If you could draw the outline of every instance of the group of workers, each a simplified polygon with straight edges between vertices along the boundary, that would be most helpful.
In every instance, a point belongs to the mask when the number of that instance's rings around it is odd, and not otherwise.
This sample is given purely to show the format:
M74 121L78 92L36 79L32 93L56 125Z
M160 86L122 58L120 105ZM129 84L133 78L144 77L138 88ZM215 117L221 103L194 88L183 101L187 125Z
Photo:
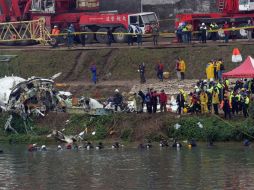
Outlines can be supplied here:
M222 80L222 74L224 73L225 69L224 63L223 59L219 58L221 59L212 59L211 62L210 60L206 66L206 75L208 80Z
M249 117L248 110L251 98L254 93L254 80L237 80L235 85L231 85L229 80L227 79L223 81L219 80L217 82L212 80L199 80L193 91L188 94L183 90L180 90L176 100L178 105L178 114L187 113L199 113L204 114L209 113L213 113L217 115L219 114L219 109L224 110L224 118L230 118L234 115L238 115L242 111L244 117Z
M222 24L218 24L214 21L210 23L200 23L196 29L195 33L194 33L193 29L193 25L191 23L185 22L180 23L176 30L176 35L178 43L191 43L192 39L192 37L196 32L198 40L202 43L206 43L207 39L209 39L215 41L219 39L219 37L218 33L220 33L220 38L224 40L225 43L228 43L230 37L233 41L234 40L236 39L238 30L234 30L236 27L234 23L235 22L229 23L226 21ZM247 34L246 35L247 39L250 40L252 39L252 33L253 29L252 28L249 28L245 29ZM249 27L253 26L252 20L248 20L245 26L245 27Z
M157 108L158 103L160 105L159 110L160 108L160 112L167 112L167 108L166 107L168 100L168 98L164 90L163 89L159 92L156 91L151 88L148 88L146 93L142 92L141 89L138 93L134 93L134 104L136 108L136 112L139 113L145 112L144 111L145 105L146 107L147 113L152 114L150 113L155 113L158 111Z
M142 28L137 24L133 24L135 25L130 24L128 27L127 32L128 32L127 37L127 42L129 46L134 44L134 42L136 42L138 46L142 46L143 41L142 36L143 38L143 33ZM74 37L75 29L73 24L70 24L68 28L62 33L67 33L66 37L67 41L67 45L68 47L72 47L74 42ZM158 24L152 22L151 27L151 31L153 41L153 45L156 46L158 45L159 32L159 28ZM61 30L60 32L59 26L55 25L52 30L51 33L52 37L54 41L53 47L57 47L60 41L60 36ZM112 28L108 28L106 35L106 42L109 47L114 42L114 37L113 33ZM86 34L80 34L79 37L82 46L85 46L86 36Z
M66 28L67 36L67 44L68 48L72 47L74 43L74 35L75 31L73 23L72 25L71 23L67 29ZM56 24L53 28L51 33L54 40L53 48L54 47L58 47L58 45L60 41L60 36L59 36L61 31L60 30L58 26Z

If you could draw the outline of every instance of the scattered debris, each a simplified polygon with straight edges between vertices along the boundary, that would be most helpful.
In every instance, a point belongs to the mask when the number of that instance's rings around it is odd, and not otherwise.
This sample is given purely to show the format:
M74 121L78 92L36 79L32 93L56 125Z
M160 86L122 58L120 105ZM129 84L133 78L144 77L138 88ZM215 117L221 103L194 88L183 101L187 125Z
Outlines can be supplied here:
M197 123L198 127L202 129L203 128L203 124L200 123L202 122L199 122Z
M72 144L72 143L77 141L78 140L77 137L71 136L67 136L63 134L63 133L59 131L53 130L52 134L51 134L46 137L52 137L52 136L58 140L62 142L69 143L67 144Z
M14 116L10 115L5 124L5 127L4 127L6 131L9 130L13 131L14 133L18 134L18 132L11 126L11 122L13 118L13 117Z
M181 126L181 125L177 123L177 124L174 125L174 127L177 131Z

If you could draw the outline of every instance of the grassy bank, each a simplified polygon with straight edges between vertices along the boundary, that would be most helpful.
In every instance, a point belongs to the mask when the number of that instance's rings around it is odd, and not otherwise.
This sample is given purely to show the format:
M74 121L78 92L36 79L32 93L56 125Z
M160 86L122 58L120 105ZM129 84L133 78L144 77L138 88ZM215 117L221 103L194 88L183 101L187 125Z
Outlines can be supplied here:
M154 115L144 114L117 114L105 116L94 117L86 115L72 114L74 115L62 114L52 114L43 119L29 121L28 126L32 128L32 130L28 130L28 134L27 134L22 121L18 118L15 117L11 125L18 131L19 135L4 131L4 127L0 129L0 141L3 141L13 143L49 143L56 142L51 138L46 137L53 129L60 130L65 129L64 133L67 135L76 135L85 130L88 131L84 138L91 141L103 140L102 141L114 140L130 142L143 142L148 140L155 141L159 141L162 139L169 139L176 138L183 140L194 138L200 141L205 141L209 140L218 141L240 141L246 138L252 140L254 136L253 120L248 119L246 120L238 118L231 121L222 119L215 116L195 116L191 117L186 115L179 118L175 115L169 114L158 114ZM2 114L0 118L0 123L2 127L8 115ZM177 130L174 125L178 123L181 127ZM201 123L203 127L197 124ZM95 130L96 134L92 135ZM65 123L67 119L69 122Z
M90 72L89 68L92 62L95 62L98 68L99 80L117 80L138 79L139 77L137 70L138 65L144 61L146 64L146 74L148 78L156 78L154 67L158 60L160 60L165 64L165 68L171 72L171 76L175 77L174 69L175 69L175 57L181 57L186 60L187 68L186 77L191 79L194 78L196 79L205 77L205 68L208 61L214 58L224 58L226 70L232 69L235 65L231 61L233 46L224 46L221 43L221 46L197 47L185 47L161 49L149 49L137 48L115 49L87 50L59 50L47 51L37 50L7 51L0 50L0 54L13 54L19 56L13 59L8 66L5 64L0 64L0 76L6 76L7 71L11 74L18 75L23 77L38 76L48 77L59 72L63 72L62 76L58 80L59 82L78 81L85 81L90 79ZM253 55L254 47L251 45L240 45L237 45L245 59L247 55Z

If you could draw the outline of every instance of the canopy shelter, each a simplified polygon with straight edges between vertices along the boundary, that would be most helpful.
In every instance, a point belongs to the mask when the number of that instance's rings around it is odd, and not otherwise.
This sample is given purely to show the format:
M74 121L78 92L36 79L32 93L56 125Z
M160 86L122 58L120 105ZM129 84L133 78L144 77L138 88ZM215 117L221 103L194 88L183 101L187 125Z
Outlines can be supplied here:
M250 56L247 57L247 58L242 64L231 71L224 73L223 73L222 77L225 78L254 78L254 59Z

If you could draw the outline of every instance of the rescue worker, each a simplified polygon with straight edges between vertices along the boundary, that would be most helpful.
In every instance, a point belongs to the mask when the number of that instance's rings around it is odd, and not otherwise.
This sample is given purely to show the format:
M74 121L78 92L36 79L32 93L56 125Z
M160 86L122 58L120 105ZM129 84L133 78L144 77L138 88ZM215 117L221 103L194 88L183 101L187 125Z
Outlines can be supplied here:
M159 32L159 28L157 24L153 23L152 26L152 32L153 42L154 46L157 46L158 44Z
M133 47L133 37L134 29L132 28L136 27L132 25L128 25L128 34L129 32L128 37L128 43L129 47L131 44Z
M239 109L240 97L235 90L232 95L231 93L230 99L232 104L232 114L235 115L235 114L238 115Z
M216 41L217 39L217 31L214 31L214 30L218 30L218 25L214 22L213 21L210 25L210 29L213 30L213 33L212 31L211 34L211 40Z
M247 37L249 41L252 39L252 30L254 29L250 28L248 29L247 30ZM246 26L248 27L252 27L252 21L250 20L248 20L248 22Z
M178 80L181 80L181 74L180 69L181 71L180 66L180 64L181 58L177 58L176 61L176 66L175 67Z
M182 111L182 110L184 107L185 99L183 93L183 91L182 90L178 90L181 92L177 95L176 101L178 106L178 114L181 115Z
M225 69L225 68L224 64L223 59L219 59L218 62L219 60L219 65L218 76L218 80L222 80L222 74L224 73Z
M201 39L202 43L206 43L206 38L207 28L205 24L206 23L202 23L201 28L200 26L201 35Z
M138 93L138 94L142 99L142 113L143 111L143 110L145 102L145 94L140 90Z
M188 34L188 30L186 26L186 22L182 27L182 39L183 43L187 43Z
M221 103L221 108L223 109L224 113L224 117L226 120L228 115L229 119L231 119L231 107L232 109L231 103L229 97L225 94L222 102Z
M214 110L214 112L217 116L218 114L218 107L220 102L219 99L219 93L217 88L214 88L212 94L212 102Z
M233 29L237 28L236 27L234 23L234 22L231 23L231 27L232 31L231 29L231 35L232 41L235 41L236 40L238 31Z
M192 96L191 99L191 112L193 113L197 113L195 114L200 113L201 107L200 109L199 98L197 94L198 93L192 93L191 96Z
M214 79L217 80L218 78L217 66L217 62L214 58L213 63L214 75Z
M185 78L186 64L184 60L182 59L180 59L179 66L181 78L181 80L184 80Z
M216 69L215 67L216 71L216 75L218 75L214 77L218 80L221 80L222 78L221 74L219 74L220 70L221 61L219 60L217 60L216 63ZM220 75L220 76L219 77L219 75Z
M157 75L158 79L161 81L163 81L163 76L164 66L161 62L160 59L156 67Z
M136 104L136 112L138 113L142 113L143 111L142 103L143 101L142 97L138 94L134 93L134 97Z
M92 80L95 85L97 82L97 69L95 64L94 62L90 68L90 70L92 74Z
M167 112L166 103L167 105L167 96L164 91L165 90L161 90L161 93L159 95L160 111L163 112Z
M191 43L192 39L192 36L193 28L192 24L188 23L186 27L187 29L187 42L190 43Z
M177 28L176 32L177 40L178 43L182 43L182 25L181 22Z
M140 83L143 84L141 83L146 83L145 74L145 64L143 61L143 63L139 65L139 69L138 69L140 76Z
M207 80L208 79L210 81L214 79L214 69L213 60L212 60L207 64L206 69Z
M115 107L115 112L119 111L118 110L118 106L121 110L121 106L123 102L123 97L120 93L118 89L115 89L115 93L113 97L113 103Z
M243 96L243 114L246 119L249 115L248 113L248 109L250 101L248 95L247 97L247 93L244 93Z
M75 31L74 26L73 24L70 24L69 28L67 30L67 42L68 48L72 47L74 42L74 35Z
M86 40L88 36L87 37L88 33L81 33L79 36L82 47L85 47L86 43ZM88 27L83 27L85 28L81 31L83 32L87 32L88 31Z
M148 87L147 92L145 96L145 101L147 109L147 111L150 115L152 112L152 108L151 95L151 91Z
M230 28L229 23L228 25L227 20L223 26L224 32L225 37L224 35L224 42L227 43L228 43L229 39L230 31L226 30Z
M158 98L158 96L157 91L153 91L152 93L151 91L151 100L152 108L152 112L155 113L157 112Z
M137 24L135 27L135 32L137 36L137 44L138 46L142 46L142 30Z
M52 30L51 35L52 33L54 40L55 38L55 44L53 45L54 49L56 47L58 47L59 40L59 36L58 36L60 33L60 31L57 25L56 24Z
M109 29L108 27L107 34L107 42L108 46L112 46L111 45L113 41L113 34L111 26Z
M208 112L207 104L208 102L208 96L204 90L202 90L200 94L200 98L201 110L202 115L203 114Z

